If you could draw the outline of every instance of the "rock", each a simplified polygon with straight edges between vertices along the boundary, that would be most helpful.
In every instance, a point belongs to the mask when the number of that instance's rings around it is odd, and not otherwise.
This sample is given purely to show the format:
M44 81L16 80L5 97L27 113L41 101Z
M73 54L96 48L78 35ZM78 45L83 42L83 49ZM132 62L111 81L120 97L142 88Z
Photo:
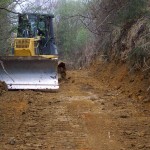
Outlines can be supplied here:
M128 118L128 116L126 115L121 115L120 118Z
M138 96L138 98L139 100L143 100L145 98L142 96Z
M112 93L105 93L104 96L112 96Z
M32 144L30 143L26 143L26 146L31 147L32 147Z
M131 92L128 96L128 98L132 98L133 94Z
M55 146L51 146L52 149L55 149Z
M72 83L75 83L75 80L72 80Z
M130 131L125 131L125 134L130 135L133 133Z
M150 149L150 144L148 145L145 146L145 147Z
M44 93L40 92L35 93L38 95L42 95Z
M22 111L22 115L25 115L27 113L23 112Z
M113 106L117 107L120 106L116 103L114 103Z
M33 102L30 100L29 99L28 104L31 104Z
M123 90L121 90L121 93L125 93L125 91Z
M134 79L132 79L129 81L130 83L134 82Z
M144 137L145 136L145 132L139 132L137 133L139 137Z
M118 86L117 85L116 90L119 90L121 88L121 84L120 86Z
M142 101L145 103L149 103L150 102L150 98L147 98Z
M8 142L8 144L13 145L15 145L16 141L17 140L13 137L11 137Z
M138 149L142 149L145 148L145 145L140 145L139 144Z
M42 147L42 144L36 144L35 146L41 149L42 149L43 145Z
M32 134L29 132L28 132L24 134L26 135L24 136L28 137L32 137Z
M52 103L56 104L62 102L59 100L55 101Z
M91 95L90 100L94 101L98 98L96 96L92 96Z
M127 114L122 114L118 117L123 118L129 118L129 115Z
M138 92L139 93L140 93L144 92L140 89Z
M49 105L53 104L51 103L53 102L48 102Z
M70 78L72 77L68 77L68 80L72 79Z
M142 111L146 113L150 111L146 109L144 109L144 110Z
M132 142L131 147L135 147L135 143L134 145Z
M103 102L101 102L101 105L105 105L105 103Z
M53 102L48 102L49 105L56 104L62 102L59 100L57 100Z

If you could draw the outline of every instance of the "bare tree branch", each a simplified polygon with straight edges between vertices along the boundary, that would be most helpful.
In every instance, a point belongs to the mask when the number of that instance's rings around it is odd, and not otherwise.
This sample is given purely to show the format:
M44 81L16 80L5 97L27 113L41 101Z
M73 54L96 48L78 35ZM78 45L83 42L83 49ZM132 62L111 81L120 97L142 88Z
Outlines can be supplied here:
M19 12L15 12L6 8L0 7L0 10L4 10L11 13L16 14L21 14Z

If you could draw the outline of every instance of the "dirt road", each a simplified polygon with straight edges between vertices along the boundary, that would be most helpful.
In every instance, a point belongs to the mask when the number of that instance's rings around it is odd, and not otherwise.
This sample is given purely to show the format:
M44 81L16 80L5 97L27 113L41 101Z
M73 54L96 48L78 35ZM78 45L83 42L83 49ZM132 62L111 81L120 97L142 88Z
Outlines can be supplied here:
M122 95L118 90L113 90L108 88L106 83L105 85L98 80L93 78L93 76L89 71L72 71L68 72L70 78L65 82L61 84L60 91L56 93L33 91L11 91L4 93L0 96L0 150L150 150L150 104L147 100L140 102L135 99L128 98L126 95Z

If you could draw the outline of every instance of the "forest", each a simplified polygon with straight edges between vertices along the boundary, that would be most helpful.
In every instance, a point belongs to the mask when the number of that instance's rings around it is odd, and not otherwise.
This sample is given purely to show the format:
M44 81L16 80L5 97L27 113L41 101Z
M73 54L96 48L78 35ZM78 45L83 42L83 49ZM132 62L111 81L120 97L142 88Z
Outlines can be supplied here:
M149 70L149 12L149 0L127 0L123 1L119 0L114 1L112 0L51 0L48 1L44 0L39 1L9 0L2 0L0 3L0 18L1 22L0 31L1 32L0 39L0 53L3 55L7 55L11 54L11 47L13 39L17 33L17 13L41 13L54 14L55 16L54 25L55 23L55 36L60 58L66 61L71 64L74 64L74 67L79 67L88 66L97 56L108 60L109 61L113 60L127 62L131 67L131 69L136 69Z

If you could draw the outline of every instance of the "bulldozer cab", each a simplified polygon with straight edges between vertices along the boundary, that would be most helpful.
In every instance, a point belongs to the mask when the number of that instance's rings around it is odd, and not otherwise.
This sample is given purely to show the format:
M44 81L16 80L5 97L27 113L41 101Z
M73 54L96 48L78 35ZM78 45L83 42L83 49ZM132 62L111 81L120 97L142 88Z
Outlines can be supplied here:
M33 14L29 13L31 14L20 14L18 18L19 18L18 23L18 31L17 38L32 38L39 39L36 52L36 55L57 55L57 50L55 44L53 28L52 20L54 17L53 15L41 14Z

